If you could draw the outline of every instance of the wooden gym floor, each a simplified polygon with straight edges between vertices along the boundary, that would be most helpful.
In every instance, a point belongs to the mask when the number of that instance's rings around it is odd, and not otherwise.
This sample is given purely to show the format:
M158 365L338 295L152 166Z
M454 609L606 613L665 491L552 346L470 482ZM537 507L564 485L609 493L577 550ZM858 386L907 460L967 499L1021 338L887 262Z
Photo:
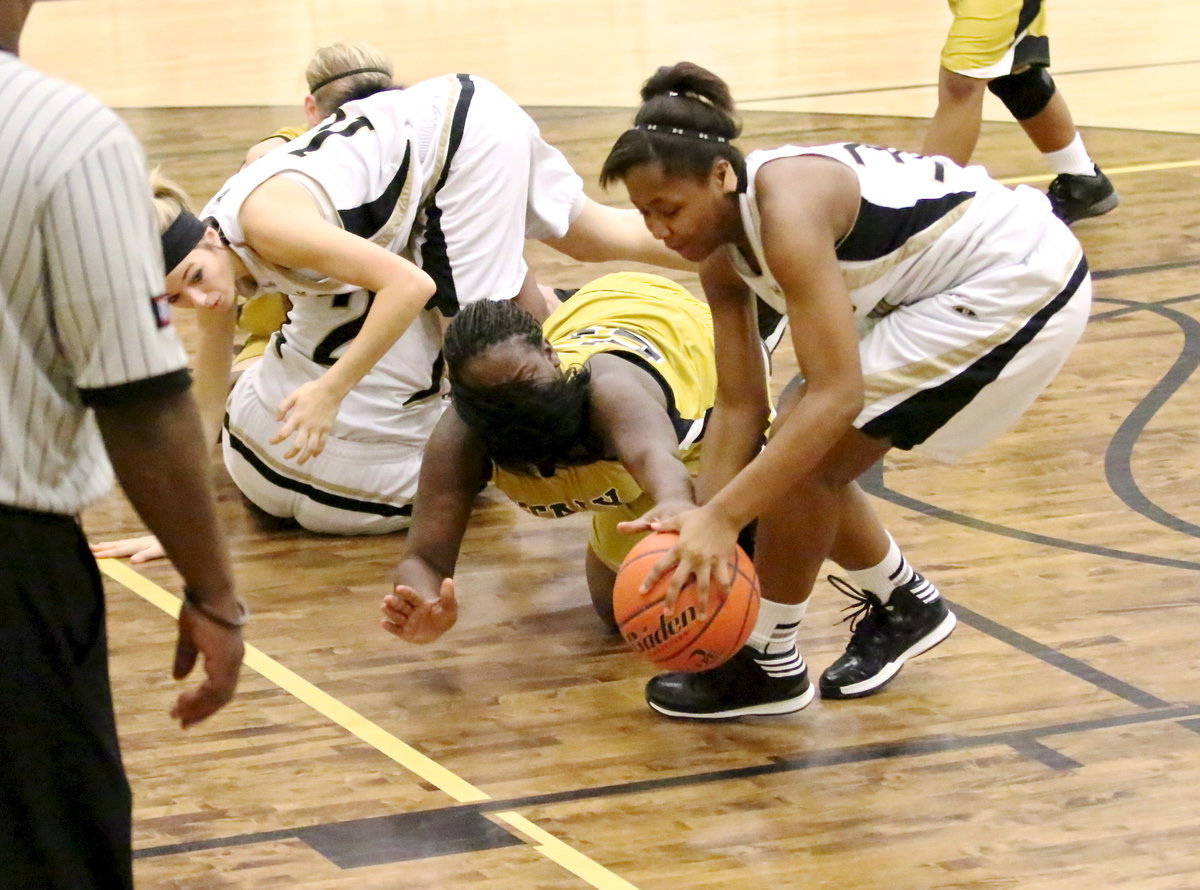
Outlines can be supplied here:
M1063 0L1052 9L1056 76L1095 156L1121 191L1115 213L1075 226L1093 267L1097 291L1091 325L1061 375L1014 430L957 467L895 455L867 480L894 535L953 603L963 623L944 645L910 665L881 696L855 702L817 702L796 716L703 725L657 718L642 703L642 685L653 672L602 631L591 612L581 571L586 519L533 520L490 491L482 494L460 562L461 623L435 646L405 646L376 627L377 605L405 538L331 538L261 527L213 461L241 589L255 612L240 696L212 721L181 734L166 716L175 691L168 675L179 581L171 567L108 562L112 667L123 748L135 795L136 874L141 888L478 888L482 890L757 887L913 890L965 888L1193 890L1200 886L1200 704L1195 636L1200 612L1200 423L1200 131L1194 13L1162 0L1139 5ZM851 7L755 0L730 9L706 2L330 3L95 0L35 6L23 49L30 63L87 86L118 107L145 142L149 158L205 199L236 166L249 143L299 116L300 72L312 48L335 39L369 39L393 55L405 80L457 68L497 80L530 110L599 196L594 177L608 147L627 122L639 82L658 64L689 56L730 78L747 111L744 147L849 139L919 148L947 14L940 0L903 13L878 0ZM992 104L976 158L1007 182L1048 180L1021 131ZM821 581L800 638L815 674L844 648L839 597ZM90 536L109 540L141 529L117 493L84 517ZM577 285L612 267L578 267L535 244L529 258L548 284ZM794 367L786 343L776 354L778 384Z

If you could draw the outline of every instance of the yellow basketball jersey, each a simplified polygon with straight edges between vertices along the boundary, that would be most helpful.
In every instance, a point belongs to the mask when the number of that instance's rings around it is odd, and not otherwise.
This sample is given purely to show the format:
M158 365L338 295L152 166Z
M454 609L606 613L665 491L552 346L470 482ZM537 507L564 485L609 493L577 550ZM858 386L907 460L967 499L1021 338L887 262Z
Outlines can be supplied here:
M307 132L310 127L304 126L287 126L279 129L266 138L279 138L288 141L295 139Z
M565 369L582 367L593 354L606 353L624 356L656 377L666 395L669 411L682 448L692 445L700 434L716 395L716 375L711 314L708 306L675 282L655 275L640 273L617 273L601 277L582 288L547 319L543 326L546 339L555 349Z
M716 376L711 315L708 306L677 284L659 276L639 273L616 273L599 278L578 291L546 320L542 328L549 343L555 348L565 369L580 367L598 352L622 356L655 377L662 387L679 443L679 455L694 475L698 466L700 438L716 396ZM591 464L557 469L551 477L520 476L497 467L493 481L508 497L532 514L552 519L583 511L618 513L629 519L629 506L642 497L642 489L618 461L598 461Z

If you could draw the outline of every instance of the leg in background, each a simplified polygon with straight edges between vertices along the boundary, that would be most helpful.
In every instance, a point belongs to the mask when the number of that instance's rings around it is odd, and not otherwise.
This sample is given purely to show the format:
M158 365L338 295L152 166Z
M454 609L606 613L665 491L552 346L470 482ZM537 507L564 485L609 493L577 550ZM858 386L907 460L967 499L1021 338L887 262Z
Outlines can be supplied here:
M950 71L943 67L939 71L938 94L938 105L926 136L922 151L925 155L938 155L948 157L961 165L968 163L974 151L980 134L983 98L988 81Z

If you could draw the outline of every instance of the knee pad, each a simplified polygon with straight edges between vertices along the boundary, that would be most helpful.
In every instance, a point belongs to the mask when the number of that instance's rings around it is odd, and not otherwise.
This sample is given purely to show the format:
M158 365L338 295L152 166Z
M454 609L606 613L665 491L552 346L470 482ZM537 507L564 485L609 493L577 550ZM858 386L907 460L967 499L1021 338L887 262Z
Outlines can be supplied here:
M988 83L988 89L998 97L1017 121L1023 121L1033 117L1042 111L1050 101L1056 90L1054 82L1046 68L1041 66L1029 67L1022 72L995 78Z

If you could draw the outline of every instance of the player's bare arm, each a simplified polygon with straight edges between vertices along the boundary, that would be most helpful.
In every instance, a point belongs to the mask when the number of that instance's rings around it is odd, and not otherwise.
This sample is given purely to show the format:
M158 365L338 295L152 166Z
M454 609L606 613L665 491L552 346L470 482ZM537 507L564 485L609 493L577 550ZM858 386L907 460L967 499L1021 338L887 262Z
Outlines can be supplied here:
M295 433L297 439L287 457L298 457L301 463L319 454L342 399L407 329L436 290L432 279L416 265L323 219L312 199L299 185L276 176L263 184L245 202L238 216L250 247L267 261L288 268L309 269L331 279L364 288L376 294L361 330L334 364L317 380L302 386L279 406L283 423L274 441L283 441Z

